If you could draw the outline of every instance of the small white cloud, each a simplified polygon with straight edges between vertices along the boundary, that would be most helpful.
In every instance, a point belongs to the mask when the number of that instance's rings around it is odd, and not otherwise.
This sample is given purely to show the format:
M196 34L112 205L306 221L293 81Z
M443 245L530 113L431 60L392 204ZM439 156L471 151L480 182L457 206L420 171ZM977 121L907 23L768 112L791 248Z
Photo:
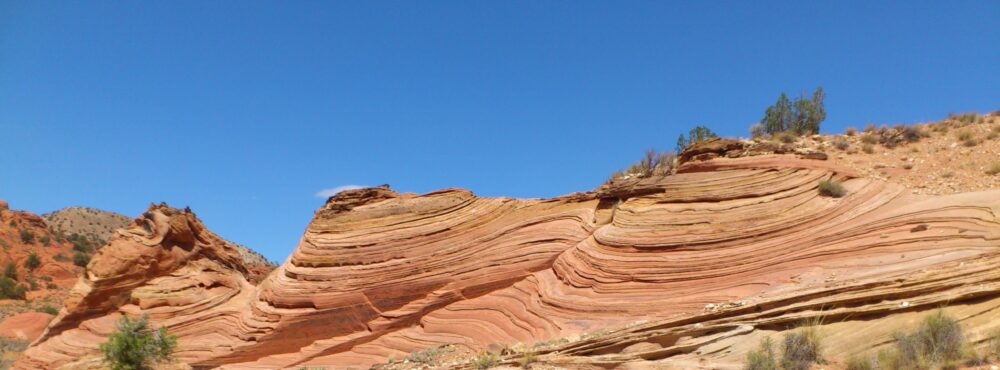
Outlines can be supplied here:
M316 193L315 196L319 198L328 198L335 195L340 192L346 190L365 188L367 186L359 185L344 185L336 187L324 189Z

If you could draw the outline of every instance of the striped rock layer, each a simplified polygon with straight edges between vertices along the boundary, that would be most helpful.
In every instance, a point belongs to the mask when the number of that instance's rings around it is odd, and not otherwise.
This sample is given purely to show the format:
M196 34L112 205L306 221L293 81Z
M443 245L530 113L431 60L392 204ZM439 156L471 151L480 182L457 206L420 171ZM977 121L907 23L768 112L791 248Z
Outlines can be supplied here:
M456 188L419 195L397 193L384 187L345 191L330 199L316 213L291 257L257 286L251 284L221 239L204 229L191 213L155 207L101 251L74 290L74 298L16 365L20 368L85 367L96 362L97 349L122 314L144 314L179 337L178 359L196 368L259 369L312 367L363 368L443 343L460 343L474 348L569 337L579 339L538 355L541 361L568 367L606 367L660 361L682 368L737 362L762 333L817 315L844 320L861 317L869 320L944 305L1000 303L1000 190L933 197L912 195L899 185L859 177L831 163L782 154L735 158L709 158L685 163L674 176L615 181L594 191L547 199L482 198ZM827 178L842 181L849 193L843 198L821 197L816 185ZM983 308L984 317L1000 318L996 310Z

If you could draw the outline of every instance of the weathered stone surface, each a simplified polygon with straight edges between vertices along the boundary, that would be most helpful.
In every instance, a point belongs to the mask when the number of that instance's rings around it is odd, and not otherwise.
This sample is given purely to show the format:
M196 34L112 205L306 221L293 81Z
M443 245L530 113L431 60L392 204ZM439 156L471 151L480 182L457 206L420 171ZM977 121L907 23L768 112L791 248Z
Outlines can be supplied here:
M461 189L447 189L421 195L395 193L386 187L346 191L329 199L316 213L290 258L256 287L248 283L232 257L192 215L158 207L99 253L66 309L18 364L20 368L53 368L95 356L97 346L121 313L149 313L156 324L166 325L180 337L180 358L193 366L233 369L265 369L306 367L361 368L447 342L483 349L494 343L507 344L578 336L582 338L539 354L542 361L569 367L609 367L652 360L674 361L673 367L682 368L701 353L722 364L746 353L739 343L757 343L759 332L787 326L823 313L831 322L857 316L876 319L900 312L899 297L906 297L910 311L975 299L996 302L1000 293L996 274L1000 261L995 248L1000 238L1000 190L938 197L917 197L895 184L863 178L828 161L802 159L791 154L685 161L675 175L613 182L596 191L549 199L481 198ZM816 187L820 179L842 180L849 193L843 198L820 197ZM714 141L697 155L735 150L739 142ZM984 317L999 318L995 308Z

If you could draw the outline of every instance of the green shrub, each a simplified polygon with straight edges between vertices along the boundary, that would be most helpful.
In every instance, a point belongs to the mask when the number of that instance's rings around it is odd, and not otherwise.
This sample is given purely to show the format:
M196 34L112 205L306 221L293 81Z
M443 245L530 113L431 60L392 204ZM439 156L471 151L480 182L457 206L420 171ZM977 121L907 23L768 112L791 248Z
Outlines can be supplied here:
M966 344L964 336L959 323L940 310L925 317L918 328L910 333L897 332L893 335L896 354L900 366L904 368L924 368L933 365L950 365L962 359Z
M862 147L862 151L868 154L873 154L874 152L874 147L872 144L864 143Z
M55 307L51 305L47 304L38 308L37 311L40 312L46 313L52 315L58 315L59 311L60 310Z
M23 243L32 243L34 239L34 235L30 230L26 229L21 229L20 232L20 237Z
M822 361L821 354L821 345L818 331L815 327L809 326L785 335L784 339L781 364L783 369L788 370L808 370L812 363L819 363Z
M488 351L484 351L479 353L470 360L470 364L477 370L483 370L491 368L499 364L499 359L497 355Z
M41 264L41 260L36 252L31 252L25 262L25 266L27 269L32 271L38 268Z
M845 129L845 134L848 136L855 136L857 133L857 129L856 129L853 127L849 127Z
M70 261L70 258L61 253L59 253L53 256L53 260L61 262L65 262Z
M9 261L5 266L4 275L2 276L9 278L13 280L17 280L18 276L16 266L13 261Z
M40 239L40 240L43 245L44 246L48 247L50 245L51 239L49 235L43 235Z
M818 188L820 195L838 198L842 197L846 194L846 190L843 186L841 182L830 179L825 180L821 180L818 185Z
M778 366L775 353L773 348L773 344L770 338L764 338L757 349L749 352L746 359L744 369L749 370L777 370Z
M36 280L32 276L28 276L25 278L25 282L28 283L27 289L30 291L35 291L39 289L39 286Z
M866 144L874 144L878 143L879 139L877 135L871 134L866 134L861 136L861 141Z
M150 328L146 316L134 319L124 315L118 322L116 331L111 334L107 342L100 345L104 362L113 370L144 370L151 369L152 364L169 361L176 344L176 337L167 333L166 328L162 327L157 330Z
M784 131L786 132L781 132L774 135L773 138L783 143L793 143L798 140L798 135L794 132L788 131Z
M841 138L839 138L833 141L833 146L840 150L845 150L849 148L850 144L845 140Z
M12 227L17 227L17 224L15 220L12 220L9 222L9 226Z
M17 284L16 281L8 277L4 276L5 277L0 277L0 299L25 299L26 289L23 285Z
M971 138L964 141L963 140L963 145L967 147L973 147L979 144L979 142L977 139Z
M78 251L74 253L73 257L73 261L74 265L81 267L86 267L90 261L90 257L83 253Z

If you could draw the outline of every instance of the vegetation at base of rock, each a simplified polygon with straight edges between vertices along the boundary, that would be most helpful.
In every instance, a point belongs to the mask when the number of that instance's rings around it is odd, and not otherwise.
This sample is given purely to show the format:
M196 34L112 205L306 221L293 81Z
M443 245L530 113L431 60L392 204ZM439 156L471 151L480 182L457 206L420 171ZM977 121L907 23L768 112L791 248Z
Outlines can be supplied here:
M533 363L537 361L536 353L533 349L529 349L522 353L519 363L522 369L529 369Z
M815 326L807 326L796 331L785 335L783 344L781 365L784 370L808 370L813 363L821 363L822 359L821 354L821 341L817 330Z
M718 137L719 136L707 127L699 124L690 130L686 139L683 134L679 135L675 149L677 153L679 153L689 146L698 142Z
M432 347L421 351L411 352L406 358L408 361L418 363L427 364L431 364L435 363L436 359L441 355L441 347Z
M74 265L81 267L86 267L90 260L90 256L89 256L79 251L74 253L73 257L73 261Z
M821 123L826 117L825 109L823 103L825 96L824 90L820 87L815 90L810 98L806 98L804 94L793 101L789 100L786 94L782 92L775 104L766 108L764 117L761 121L765 132L772 135L782 132L791 131L799 135L819 133Z
M113 370L149 370L153 364L169 361L176 346L176 338L168 333L164 327L157 329L150 328L147 317L131 318L124 315L117 323L116 331L111 334L107 342L100 345L103 361Z
M744 365L745 370L807 370L815 363L822 363L821 349L822 350L821 340L817 326L818 322L809 323L805 326L785 335L783 339L780 359L774 348L773 342L769 337L762 340L757 349L750 351L747 355Z
M841 182L830 179L825 180L821 180L818 185L818 189L820 194L824 196L832 197L837 198L843 197L847 192Z
M778 369L778 366L772 340L769 338L764 338L757 349L750 351L747 355L746 362L744 368L746 370L774 370Z
M862 356L852 356L845 367L849 370L866 370L954 368L964 363L972 366L985 364L989 355L1000 359L1000 332L995 333L986 343L986 353L982 355L974 350L966 340L959 323L953 318L939 310L924 318L918 327L909 333L899 332L893 334L892 348L881 350L876 355Z
M484 351L479 353L470 360L470 364L477 370L483 370L491 368L499 364L499 359L497 355L488 351Z
M41 264L40 258L37 253L31 252L25 262L25 267L29 270L34 270L38 268Z
M925 317L918 328L910 333L894 333L895 348L899 356L902 367L909 368L920 367L932 365L946 365L961 360L965 346L965 339L960 326L956 320L939 310Z
M52 315L56 315L59 313L59 309L51 305L47 304L46 304L36 309L39 313L40 312L46 313Z

